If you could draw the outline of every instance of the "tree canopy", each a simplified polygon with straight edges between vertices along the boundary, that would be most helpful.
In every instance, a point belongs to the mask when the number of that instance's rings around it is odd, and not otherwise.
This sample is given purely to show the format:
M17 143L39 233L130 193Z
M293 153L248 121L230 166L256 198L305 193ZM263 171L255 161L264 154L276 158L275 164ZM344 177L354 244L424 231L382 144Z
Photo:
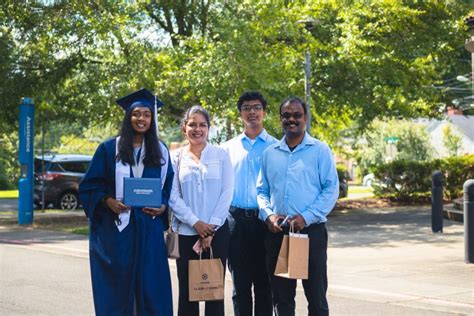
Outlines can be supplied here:
M121 120L123 115L114 103L115 99L137 88L146 87L154 90L166 105L161 114L165 125L175 125L183 110L192 104L199 103L208 108L230 137L238 124L236 100L245 89L260 90L269 100L268 130L279 137L278 104L287 95L304 95L303 55L308 51L312 58L312 103L313 133L331 143L335 142L343 129L354 122L361 130L377 117L414 117L439 115L444 95L432 85L470 71L463 45L466 35L463 19L472 8L467 1L258 1L254 0L222 1L209 0L171 1L16 1L9 0L0 4L0 63L1 133L8 133L18 128L17 109L21 96L31 97L35 102L39 124L78 123L85 128Z

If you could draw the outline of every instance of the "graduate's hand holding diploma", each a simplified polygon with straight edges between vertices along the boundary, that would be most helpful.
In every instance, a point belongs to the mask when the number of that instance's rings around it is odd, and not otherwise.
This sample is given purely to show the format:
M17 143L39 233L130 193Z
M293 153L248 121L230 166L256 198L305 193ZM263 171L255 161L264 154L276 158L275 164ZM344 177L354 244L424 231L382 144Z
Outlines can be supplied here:
M111 197L108 197L105 201L107 205L114 213L118 214L126 212L129 208L128 206L117 200Z
M158 216L165 212L166 210L166 205L162 204L160 208L145 207L143 208L143 212L148 215L153 217L154 216Z

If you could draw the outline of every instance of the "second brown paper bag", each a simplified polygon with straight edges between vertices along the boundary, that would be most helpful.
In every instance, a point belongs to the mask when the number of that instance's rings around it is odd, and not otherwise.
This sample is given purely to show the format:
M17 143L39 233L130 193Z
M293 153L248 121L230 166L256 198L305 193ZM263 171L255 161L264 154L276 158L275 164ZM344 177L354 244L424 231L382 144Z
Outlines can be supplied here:
M308 279L309 247L309 240L308 235L290 232L290 234L284 236L282 242L275 270L274 275L291 279Z

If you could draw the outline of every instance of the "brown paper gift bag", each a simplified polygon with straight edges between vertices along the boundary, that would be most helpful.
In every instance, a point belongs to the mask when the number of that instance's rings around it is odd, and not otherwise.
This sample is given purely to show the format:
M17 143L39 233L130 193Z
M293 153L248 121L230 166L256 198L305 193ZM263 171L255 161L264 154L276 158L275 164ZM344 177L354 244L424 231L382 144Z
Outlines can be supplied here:
M292 224L290 227L290 234L284 236L282 242L275 270L274 275L291 279L308 279L309 247L309 237L305 234L294 233Z
M202 259L200 255L200 260L189 260L189 301L201 301L224 300L224 268L220 259L213 259L212 248L210 248L211 254L210 259Z

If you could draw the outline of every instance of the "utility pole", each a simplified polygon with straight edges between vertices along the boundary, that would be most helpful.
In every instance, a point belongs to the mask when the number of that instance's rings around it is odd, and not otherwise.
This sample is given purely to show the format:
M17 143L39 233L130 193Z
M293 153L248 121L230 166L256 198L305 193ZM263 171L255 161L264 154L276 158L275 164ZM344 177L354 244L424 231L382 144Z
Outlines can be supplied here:
M307 106L307 123L306 130L310 135L311 131L311 56L309 51L306 51L305 56L305 102Z
M309 48L311 48L307 44L307 49L305 53L304 73L305 85L305 101L307 108L307 123L306 130L308 134L311 134L311 105L312 101L311 94L311 56ZM312 19L301 20L297 21L297 23L303 25L306 30L311 33L316 25L316 21Z
M465 20L465 22L468 27L468 29L470 36L466 41L465 45L465 49L471 53L471 95L474 99L474 16L468 16ZM474 105L473 103L471 103L471 107L473 107Z

